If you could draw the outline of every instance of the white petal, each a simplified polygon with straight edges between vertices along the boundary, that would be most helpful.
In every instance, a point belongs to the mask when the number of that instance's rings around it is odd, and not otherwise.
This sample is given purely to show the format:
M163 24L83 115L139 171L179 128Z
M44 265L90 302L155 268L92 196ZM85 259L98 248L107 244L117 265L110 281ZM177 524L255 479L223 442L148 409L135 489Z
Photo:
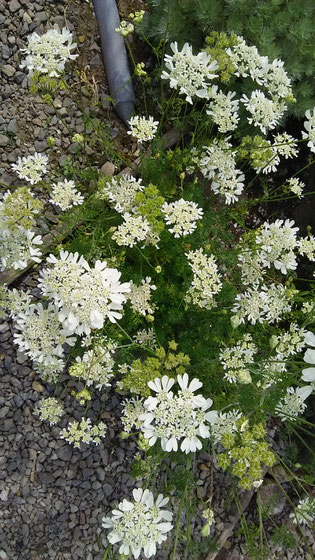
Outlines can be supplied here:
M315 350L308 349L305 353L304 358L304 360L306 363L315 364Z
M315 336L311 331L307 331L309 332L306 332L304 340L305 340L305 343L311 346L315 346Z

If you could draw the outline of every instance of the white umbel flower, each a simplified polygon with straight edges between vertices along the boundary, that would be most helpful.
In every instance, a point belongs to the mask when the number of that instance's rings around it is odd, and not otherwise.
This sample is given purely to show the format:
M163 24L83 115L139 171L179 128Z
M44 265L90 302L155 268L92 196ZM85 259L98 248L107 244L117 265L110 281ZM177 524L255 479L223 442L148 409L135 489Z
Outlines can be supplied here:
M120 213L132 212L135 207L135 198L137 193L143 191L144 189L141 178L137 179L135 177L128 175L122 175L124 176L114 177L103 186L101 188L98 194L101 199L105 198L112 202L116 211Z
M215 444L220 442L223 435L227 433L231 434L237 431L238 429L237 425L237 421L241 419L242 415L240 411L235 409L226 413L220 412L218 414L216 420L211 426L211 438Z
M215 423L217 412L208 410L212 404L212 399L205 399L201 394L193 395L203 384L195 377L189 384L189 376L185 374L176 376L180 389L176 396L170 390L174 383L174 380L164 376L148 383L149 388L156 392L156 396L147 398L143 404L147 412L139 417L143 422L141 429L145 438L149 440L149 445L153 446L159 438L163 451L177 451L181 440L180 449L187 454L202 449L202 444L199 438L210 438L210 424Z
M310 261L314 262L315 260L315 236L311 235L308 236L304 238L300 238L298 242L298 251L300 255L305 255Z
M151 281L151 277L147 277L141 280L141 285L137 285L132 282L129 284L131 285L130 292L128 296L128 300L130 301L131 307L133 311L140 314L144 316L149 315L147 314L153 315L155 309L155 305L151 303L151 292L157 289L155 285L150 283Z
M276 155L284 156L286 160L297 156L298 154L296 139L290 135L285 132L284 133L275 135L273 139L274 140L272 148Z
M291 308L288 295L285 289L282 285L277 285L273 283L268 287L264 285L260 287L256 286L250 288L244 293L237 295L235 301L232 311L236 313L239 323L244 323L246 319L252 324L256 324L256 322L263 323L263 321L273 322L277 321L282 317L284 313L289 312Z
M244 188L244 182L245 177L243 173L236 168L236 152L232 150L232 145L226 140L215 141L209 146L204 146L205 151L200 160L200 169L205 178L212 179L211 188L215 194L219 194L224 197L227 204L237 201Z
M251 115L248 119L249 124L253 124L254 126L259 127L263 134L266 134L269 129L274 129L283 115L287 107L283 103L267 98L263 92L259 90L256 90L252 92L250 99L244 93L241 100Z
M200 52L196 55L193 55L191 46L186 42L180 52L176 41L170 45L173 55L166 55L164 60L166 68L170 72L163 71L160 78L169 80L171 88L179 89L179 93L185 95L186 102L193 103L193 97L208 98L208 90L209 82L218 75L214 73L218 68L217 60L211 60L211 57L205 52Z
M249 249L245 249L238 257L239 262L238 265L241 270L241 276L243 285L245 286L253 284L253 285L257 284L262 280L263 276L263 267L261 259L259 255L255 254Z
M120 312L126 299L124 294L130 290L129 283L119 283L121 273L116 269L108 268L106 262L97 261L92 269L85 260L76 253L74 254L61 251L59 260L52 255L46 260L54 265L50 268L43 271L41 275L40 287L44 294L53 298L55 303L59 308L59 319L67 330L72 333L89 335L92 329L101 329L107 317L113 323L122 316Z
M285 186L292 192L298 196L300 198L304 197L303 196L303 189L305 186L305 184L303 182L296 178L291 178L289 179L288 179Z
M167 539L167 533L173 528L171 522L173 514L166 510L162 509L168 502L170 498L165 498L160 493L155 501L151 492L147 489L143 490L140 488L133 490L133 501L131 502L125 499L119 503L117 509L112 510L112 517L104 517L102 521L102 526L107 529L111 529L108 535L108 539L111 544L121 543L119 549L119 554L129 557L131 553L136 560L140 555L143 548L145 559L156 555L157 546Z
M175 235L173 236L176 238L190 234L197 228L197 221L201 219L203 215L203 211L196 203L182 199L179 200L171 203L164 203L161 209L165 216L166 224L173 226L168 230Z
M124 431L128 433L133 429L140 430L142 423L140 416L146 412L143 404L144 400L143 398L132 398L127 400L123 402L123 413L121 419L124 426Z
M45 399L41 400L39 404L35 410L35 414L39 415L41 421L47 420L50 425L54 425L60 421L60 419L65 412L62 406L55 397L50 397Z
M152 116L149 116L148 118L137 116L133 116L128 122L130 126L130 130L127 131L128 134L131 135L137 139L139 143L146 141L152 140L155 136L158 126L159 122L154 120Z
M106 427L103 422L98 422L100 423L93 426L90 419L84 419L79 422L75 421L69 423L68 428L63 429L60 433L60 438L65 440L69 443L74 445L74 447L80 448L81 443L93 443L98 446L101 442L101 438L105 437Z
M279 269L285 275L288 271L297 269L297 263L296 256L294 252L297 247L298 243L296 236L299 229L298 227L293 227L295 223L294 221L288 219L284 221L279 219L272 223L265 222L260 233L255 239L259 249L259 256L263 265L269 268L272 264L278 271Z
M222 285L218 268L213 255L208 256L203 253L203 248L195 251L189 251L186 255L193 273L193 279L191 285L188 290L185 297L186 301L201 308L210 309L216 305L214 298L215 295L220 292Z
M128 211L122 215L124 222L119 226L115 232L112 237L117 243L118 245L122 245L132 247L141 241L145 241L151 232L150 226L147 220L141 216L132 216Z
M10 268L17 270L26 268L29 262L32 261L39 263L41 260L42 253L38 247L38 246L44 244L40 235L36 235L33 231L24 229L22 226L18 226L12 230L13 229L6 229L0 230L0 244L1 248L0 267L0 271Z
M80 205L84 202L84 198L76 188L74 181L70 180L66 180L62 182L59 182L52 187L52 191L50 201L57 206L61 207L61 210L65 211L73 207L73 206Z
M58 318L58 308L50 303L46 309L40 303L30 305L29 309L17 315L15 322L17 328L20 332L14 335L14 341L18 346L20 351L24 352L32 359L45 365L54 361L55 357L62 358L64 354L63 346L67 343L72 347L75 343L75 337L69 337L68 331L63 328Z
M93 348L84 353L82 357L77 357L75 362L70 366L69 371L70 376L78 378L84 381L87 387L94 385L99 390L110 385L110 381L114 375L113 371L115 363L113 355L116 349L116 345L110 341L106 341L104 342L96 342L93 347Z
M238 381L242 383L247 382L251 382L251 377L248 365L254 362L253 358L257 351L258 350L255 344L253 343L251 335L245 334L237 344L230 348L226 348L220 352L219 358L224 371L224 378L228 380L230 383L234 383Z
M302 414L306 408L307 405L304 402L312 392L312 386L305 386L300 388L288 387L286 396L278 403L276 410L276 414L280 417L282 421L286 421L288 419L292 420Z
M72 41L72 35L67 28L61 30L57 28L53 28L40 36L35 32L28 37L28 46L20 50L27 55L20 65L21 68L27 68L31 76L36 71L42 73L47 74L51 77L58 77L64 70L66 61L75 59L78 55L70 53L77 46Z
M271 63L268 64L267 72L263 75L263 84L268 90L272 97L285 99L290 97L292 101L293 99L291 81L287 73L284 68L284 62L278 59L274 59Z
M12 169L16 172L21 179L24 179L32 184L38 183L47 172L48 161L48 157L39 153L35 152L35 154L30 156L24 157L23 158L19 157L16 164L11 165Z
M247 45L242 36L238 36L237 44L226 50L235 69L234 74L237 76L245 77L250 76L257 84L261 85L264 83L264 79L268 71L269 65L268 57L260 55L256 47Z
M307 119L304 123L304 128L305 128L307 132L302 131L302 138L307 139L308 141L307 145L310 149L311 152L315 153L315 106L312 110L308 110L305 112L305 116Z
M218 86L214 86L212 86L210 96L211 100L207 108L206 112L217 125L220 132L225 133L236 129L239 121L238 109L240 101L233 99L237 93L229 91L226 95L220 89L218 92Z

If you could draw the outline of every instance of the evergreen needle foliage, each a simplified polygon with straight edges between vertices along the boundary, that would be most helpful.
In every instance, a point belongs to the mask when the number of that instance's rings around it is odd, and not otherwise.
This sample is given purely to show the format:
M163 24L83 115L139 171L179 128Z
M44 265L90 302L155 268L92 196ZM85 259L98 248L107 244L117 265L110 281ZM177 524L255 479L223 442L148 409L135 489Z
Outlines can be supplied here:
M315 54L313 33L315 21L315 3L311 0L171 0L149 0L150 11L149 16L144 18L142 25L146 34L155 44L162 40L167 42L178 41L181 47L186 40L198 50L203 46L204 36L214 31L232 33L242 36L249 45L256 45L261 55L267 55L271 60L280 59L284 61L286 69L294 83L293 92L298 102L289 109L298 117L302 117L306 109L315 105L314 58Z

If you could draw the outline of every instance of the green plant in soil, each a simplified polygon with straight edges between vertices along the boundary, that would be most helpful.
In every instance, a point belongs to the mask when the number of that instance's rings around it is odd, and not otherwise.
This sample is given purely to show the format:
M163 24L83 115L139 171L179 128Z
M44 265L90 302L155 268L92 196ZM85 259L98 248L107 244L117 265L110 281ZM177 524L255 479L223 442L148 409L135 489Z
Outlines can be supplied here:
M33 361L34 370L59 393L60 376L64 368L79 382L71 394L86 408L83 417L62 430L59 436L78 447L84 443L99 444L107 434L107 425L92 412L93 396L114 388L121 400L121 438L136 437L137 447L132 473L142 484L102 522L109 533L104 558L139 556L141 548L149 558L164 540L165 560L196 558L216 548L214 483L215 469L225 471L230 489L225 503L235 502L240 515L241 528L250 558L268 558L270 543L265 531L266 515L258 496L267 468L288 501L300 526L311 521L309 459L299 473L296 466L298 441L312 454L308 439L313 420L307 416L308 400L314 388L314 297L313 278L299 278L300 259L315 260L315 239L309 230L305 237L290 218L270 215L265 221L257 213L260 205L268 209L271 201L308 196L301 182L291 182L279 173L279 161L295 158L302 141L314 152L314 115L308 110L302 135L297 140L278 127L287 103L292 102L292 90L286 74L274 75L272 63L266 73L266 60L256 53L254 66L244 57L242 70L234 59L246 45L236 35L214 35L196 56L188 44L163 58L165 43L151 47L159 63L154 73L162 78L151 85L159 101L154 118L148 115L131 118L129 131L139 143L140 163L137 175L102 176L95 163L104 151L118 167L124 163L110 142L109 129L92 114L83 116L84 134L75 136L73 153L62 163L61 221L67 234L62 244L53 248L40 276L39 285L43 295L42 304L35 303L30 295L2 288L1 308L11 314L17 328L16 343ZM6 195L0 206L5 252L1 262L21 268L27 255L39 261L40 251L18 242L25 231L7 219L14 195ZM20 217L33 227L40 209L27 190L19 189L16 196ZM240 488L257 493L258 526L249 526L242 510ZM52 105L59 87L68 88L64 81L42 79L35 77L36 92L44 88L44 100ZM209 486L203 498L198 491L197 462L202 451L208 454ZM290 471L291 491L288 495L271 468L280 465ZM278 455L270 434L270 426L289 442L285 455ZM56 206L55 184L61 170L55 168L41 185L46 188ZM162 135L172 125L180 131L178 143L165 149ZM293 543L278 527L273 534L278 543ZM199 534L191 534L191 519L201 517ZM144 151L145 136L153 138L150 154ZM135 73L145 86L145 80L132 56ZM131 17L143 34L140 13ZM16 170L28 177L21 161ZM158 494L173 496L168 502ZM315 162L312 156L305 167ZM126 24L118 31L125 34Z

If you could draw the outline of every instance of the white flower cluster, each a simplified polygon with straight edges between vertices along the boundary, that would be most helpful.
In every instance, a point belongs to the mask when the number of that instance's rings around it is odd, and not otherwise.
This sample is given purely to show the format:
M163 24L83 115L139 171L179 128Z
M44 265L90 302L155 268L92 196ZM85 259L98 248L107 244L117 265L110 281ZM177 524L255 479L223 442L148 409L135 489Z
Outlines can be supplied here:
M298 251L300 255L305 255L311 262L315 261L315 238L313 235L309 235L309 236L304 238L300 238L298 242Z
M48 384L54 384L58 382L59 375L63 370L65 368L65 364L63 360L53 356L53 360L46 364L42 363L44 362L33 361L33 367L40 377L44 379Z
M211 117L213 121L218 127L219 132L225 133L236 129L239 121L238 109L239 107L239 101L234 99L236 93L230 91L225 94L220 89L218 92L218 86L214 85L211 89L209 95L211 100L207 108L206 113Z
M16 172L21 179L24 179L32 184L32 185L38 183L47 172L48 161L48 157L39 153L35 152L35 154L30 156L24 157L23 158L19 157L16 164L11 164L12 169Z
M171 390L176 380L164 376L148 383L150 389L156 392L156 396L147 398L144 402L145 413L139 417L143 422L141 429L150 446L154 445L157 440L161 440L161 446L163 450L168 452L178 450L179 441L181 440L180 449L187 454L203 447L199 438L210 438L210 432L209 425L215 422L217 415L217 411L208 411L212 404L212 399L206 399L201 395L193 393L203 385L196 377L189 383L189 376L185 372L182 376L178 374L177 379L180 389L175 396Z
M273 149L277 155L286 157L285 159L296 157L298 153L296 139L287 133L285 132L280 134L278 134L273 137Z
M308 140L307 146L310 148L311 152L315 153L315 107L311 110L307 110L304 116L308 119L304 122L304 128L305 128L307 132L302 131L302 136L303 138Z
M130 433L133 428L140 430L142 424L142 420L140 420L140 416L146 412L143 404L144 400L143 398L131 398L123 402L123 413L121 419L124 426L125 432Z
M14 319L18 314L25 311L29 306L32 300L32 297L29 292L20 291L14 288L10 290L3 284L0 288L0 311L4 310L8 311L10 317Z
M259 255L263 266L268 268L272 265L284 274L291 270L295 270L297 266L296 256L294 252L298 244L296 234L299 229L298 227L293 227L294 221L288 219L284 221L278 219L272 223L265 222L260 233L256 238L256 242L260 250Z
M282 380L282 373L287 371L287 361L289 357L294 355L301 351L306 345L305 337L306 333L305 329L299 327L294 323L292 323L287 331L272 336L270 340L270 347L275 353L262 363L260 369L261 375L261 379L258 383L258 385L266 389L274 384L274 382L278 382Z
M203 249L201 247L200 249L186 253L189 263L194 275L191 285L188 290L185 297L186 301L201 308L210 309L216 305L214 298L215 295L220 292L222 285L218 271L218 268L213 255L208 256L203 253Z
M300 198L304 197L303 196L303 190L305 186L305 184L303 182L296 178L291 178L287 180L286 185L290 191L297 195Z
M237 422L242 416L241 412L237 410L233 410L225 413L221 412L218 413L215 423L211 424L211 438L213 439L214 445L220 442L223 435L227 433L232 434L238 430Z
M81 443L90 443L92 442L99 446L102 437L105 437L106 425L102 422L96 425L92 425L90 419L84 419L79 423L75 421L69 423L68 428L64 428L60 433L60 438L65 440L69 443L74 445L74 447L80 448Z
M157 342L154 331L151 327L150 329L146 330L146 329L139 330L133 338L135 342L143 346L153 349L157 348Z
M116 269L108 268L106 262L97 261L92 269L83 257L79 257L78 253L70 253L61 250L59 259L52 255L47 258L47 262L51 264L51 268L42 270L39 282L39 286L45 296L51 297L58 308L58 318L68 332L72 333L89 335L92 328L99 329L103 327L106 317L113 323L122 316L120 312L126 299L125 292L129 292L130 288L129 283L119 283L121 273Z
M226 51L235 69L234 75L244 77L250 76L252 80L257 82L261 86L263 83L263 79L267 73L269 64L268 57L260 55L256 47L247 45L243 37L238 37L238 42Z
M146 141L152 140L156 133L159 123L158 121L154 121L153 117L149 116L147 120L145 117L133 116L128 122L130 128L127 132L127 134L131 135L137 139L139 143Z
M18 226L12 230L10 229L0 229L1 261L0 271L7 268L22 269L26 267L29 261L40 262L42 254L38 246L43 244L41 236L36 234L30 230L26 230L23 226Z
M120 224L112 236L112 238L116 241L118 245L122 245L132 247L141 241L145 241L148 236L151 232L150 226L147 220L141 216L133 216L128 212L123 214L124 223Z
M84 381L88 387L95 384L96 389L101 389L110 386L110 380L113 376L113 370L115 363L113 355L116 349L116 344L106 340L105 344L98 342L89 350L83 354L82 358L77 357L75 362L69 367L69 373L72 377L76 377Z
M263 278L263 269L261 259L259 254L255 254L252 250L246 249L239 254L238 259L239 261L238 265L241 270L241 274L242 282L245 286L253 284L254 285L259 283Z
M272 283L270 286L261 285L260 287L256 286L248 289L245 293L237 295L232 311L236 313L239 323L245 323L246 318L251 324L261 323L264 321L273 322L277 321L287 312L291 311L290 299L288 294L283 286Z
M276 360L286 360L290 356L294 355L302 351L307 343L305 339L306 333L305 328L299 328L297 324L292 323L288 330L278 335L273 336L272 345L276 352Z
M143 490L140 488L133 490L133 496L134 500L131 502L125 499L118 504L117 508L112 511L112 517L104 517L102 521L102 527L112 530L108 535L108 539L111 544L121 543L119 549L119 554L129 557L131 553L135 559L139 558L142 548L146 559L156 555L156 545L161 543L167 539L167 534L173 527L171 523L172 517L172 513L166 510L162 509L168 502L169 498L165 498L160 493L155 501L151 492L147 489Z
M166 68L170 72L163 71L160 78L169 80L171 88L179 89L179 93L185 95L186 102L193 103L193 97L208 98L208 91L209 81L218 76L214 72L219 68L216 60L211 61L211 57L205 52L200 52L196 55L193 55L191 46L186 42L179 52L177 42L169 44L174 55L166 55L164 60Z
M28 38L28 45L20 51L27 55L20 65L21 68L27 68L31 75L36 71L42 73L47 74L51 77L57 77L65 70L65 63L69 60L74 60L78 55L72 54L71 51L76 48L76 43L72 43L72 35L67 28L61 29L51 29L41 36L34 32Z
M20 351L25 353L33 360L44 365L55 363L55 358L62 358L64 354L63 344L75 345L75 337L69 337L69 331L62 326L58 318L58 308L50 303L45 310L41 302L36 304L31 304L25 311L18 314L15 319L15 326L20 332L14 335L14 341L18 346Z
M245 77L250 76L253 81L260 85L264 86L273 98L288 99L293 100L291 84L291 81L283 67L283 61L275 59L270 63L268 57L260 55L256 47L247 45L243 37L239 36L236 45L226 50L235 68L235 75Z
M298 524L296 523L303 524L307 524L311 526L314 524L315 518L315 498L308 495L305 499L301 499L298 504L294 512L290 513L289 517L293 519L293 523Z
M69 209L76 205L80 205L84 202L84 198L76 188L74 181L70 180L66 180L62 182L59 182L52 187L52 191L50 201L54 204L58 206L64 211Z
M203 211L196 203L182 199L173 202L169 203L165 202L162 206L162 211L165 215L166 224L173 226L168 230L175 235L173 236L176 238L190 234L197 228L197 221L201 219L203 215Z
M42 421L48 420L50 425L54 425L59 422L60 418L63 416L64 412L62 405L60 405L57 399L53 397L51 397L41 400L34 413L38 415Z
M250 334L244 334L241 340L238 341L236 345L230 348L226 348L220 352L219 358L222 366L225 371L224 376L230 383L234 383L238 382L243 383L251 383L251 376L249 368L247 366L254 362L253 356L257 353L257 347L253 342Z
M109 201L115 204L114 209L120 213L132 212L135 208L135 198L137 193L143 191L144 189L141 178L137 179L135 177L128 175L123 175L118 177L114 177L102 187L98 194L100 198L108 198Z
M141 285L138 286L131 281L130 284L130 292L128 296L128 300L130 301L131 307L133 311L140 314L144 316L148 315L153 315L155 309L155 305L151 303L151 292L157 289L154 284L150 284L151 280L151 277L147 277L141 281Z
M245 177L240 170L237 169L235 160L236 152L232 150L232 145L225 139L223 140L214 140L210 146L204 146L205 152L200 160L200 169L205 178L212 179L211 188L215 194L219 194L224 197L227 204L238 200L238 196L242 193L244 186L244 182Z
M244 93L240 100L243 102L246 108L251 115L248 119L249 123L260 128L260 129L265 135L269 129L274 129L277 125L282 117L286 109L286 105L283 103L276 100L270 99L260 90L256 90L251 93L250 99Z
M304 402L312 392L312 387L310 386L298 387L300 388L288 387L286 396L278 403L276 410L276 414L281 417L282 422L288 419L292 420L302 414L306 408L307 405Z

